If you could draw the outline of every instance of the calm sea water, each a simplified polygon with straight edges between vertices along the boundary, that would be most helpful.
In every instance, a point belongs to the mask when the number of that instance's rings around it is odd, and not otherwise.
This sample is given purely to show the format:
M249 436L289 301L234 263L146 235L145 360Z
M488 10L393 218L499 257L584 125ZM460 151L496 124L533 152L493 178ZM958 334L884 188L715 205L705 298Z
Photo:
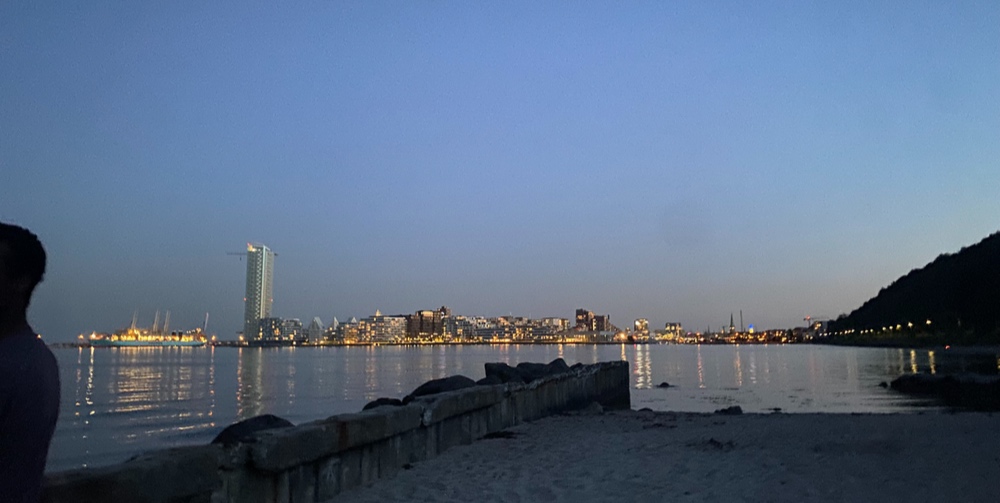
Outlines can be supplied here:
M889 412L912 411L928 405L877 386L906 372L956 370L967 365L967 359L955 359L934 351L794 345L707 346L663 345L473 345L465 346L403 346L299 348L137 348L55 349L62 377L62 409L49 457L48 471L120 462L142 451L173 446L209 442L226 424L268 412L297 423L360 410L366 402L379 397L402 397L427 380L461 373L476 380L484 376L484 362L547 362L562 356L569 364L626 359L632 368L632 408L708 412L730 405L740 405L745 411L824 412ZM673 386L665 389L655 387L664 380ZM983 365L996 366L995 356Z

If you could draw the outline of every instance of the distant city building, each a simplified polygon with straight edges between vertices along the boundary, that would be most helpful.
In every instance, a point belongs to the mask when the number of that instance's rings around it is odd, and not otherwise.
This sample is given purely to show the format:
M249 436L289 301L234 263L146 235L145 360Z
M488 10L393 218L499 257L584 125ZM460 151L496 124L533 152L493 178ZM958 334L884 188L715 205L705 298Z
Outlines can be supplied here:
M475 325L471 320L464 316L449 316L444 319L446 338L460 341L473 340L475 333Z
M570 328L568 319L565 318L551 317L541 319L541 325L543 326L552 328L556 332L564 332Z
M596 315L594 317L593 326L592 330L599 332L611 331L615 330L611 324L609 315Z
M323 336L324 332L324 328L321 319L318 317L314 317L312 321L308 327L305 331L305 338L312 342L319 341Z
M442 312L448 308L443 308L440 310L428 310L418 311L412 315L407 315L406 336L412 339L431 339L437 336L443 336L444 332L444 328Z
M263 334L261 320L270 318L273 301L273 282L274 260L275 255L268 247L258 244L247 244L247 261L245 299L244 334L247 339L261 338Z
M359 334L359 338L372 342L398 342L404 340L406 336L407 320L405 316L387 316L376 310L375 315L365 320L363 325L366 330L366 334Z
M642 318L634 320L634 332L641 335L644 334L648 334L649 331L648 320L649 319Z
M668 322L665 325L664 329L658 333L657 338L662 341L672 342L677 341L684 336L685 332L681 324Z
M251 336L247 337L248 340L278 340L282 339L283 321L279 318L268 317L258 320L256 329L251 332Z
M584 309L576 309L576 325L573 330L580 331L603 332L618 330L610 322L610 315L596 315L591 311Z
M576 326L583 330L594 330L594 320L595 316L593 312L585 309L576 309Z
M304 339L303 325L301 320L292 318L294 319L286 319L282 321L281 328L281 339L287 341L299 341Z

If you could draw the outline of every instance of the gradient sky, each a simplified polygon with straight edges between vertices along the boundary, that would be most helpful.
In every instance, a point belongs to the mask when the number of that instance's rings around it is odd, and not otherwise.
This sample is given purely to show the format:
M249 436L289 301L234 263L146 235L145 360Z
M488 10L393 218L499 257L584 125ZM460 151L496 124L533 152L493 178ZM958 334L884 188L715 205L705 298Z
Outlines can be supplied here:
M263 242L277 251L274 315L310 319L407 312L446 305L461 315L571 316L578 306L608 314L619 327L646 316L656 329L671 320L696 330L727 324L731 311L762 328L799 325L805 315L832 317L855 308L897 277L945 253L975 243L1000 227L1000 2L257 2L5 2L0 9L0 219L30 227L46 244L51 263L28 316L37 330L56 341L127 326L135 309L148 326L156 309L172 310L172 328L194 328L211 312L210 330L230 339L241 329L245 262L225 252L243 250L247 241Z

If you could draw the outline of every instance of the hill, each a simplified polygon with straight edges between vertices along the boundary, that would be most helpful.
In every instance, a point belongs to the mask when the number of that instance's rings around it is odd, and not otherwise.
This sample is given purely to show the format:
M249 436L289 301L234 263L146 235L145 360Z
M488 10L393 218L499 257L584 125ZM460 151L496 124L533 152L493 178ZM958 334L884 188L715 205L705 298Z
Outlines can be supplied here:
M851 337L863 333L900 338L934 335L964 336L965 342L996 341L1000 336L1000 231L953 254L943 254L922 268L915 269L895 281L848 315L843 315L829 325L829 332L847 332ZM894 333L890 334L884 327L893 327Z

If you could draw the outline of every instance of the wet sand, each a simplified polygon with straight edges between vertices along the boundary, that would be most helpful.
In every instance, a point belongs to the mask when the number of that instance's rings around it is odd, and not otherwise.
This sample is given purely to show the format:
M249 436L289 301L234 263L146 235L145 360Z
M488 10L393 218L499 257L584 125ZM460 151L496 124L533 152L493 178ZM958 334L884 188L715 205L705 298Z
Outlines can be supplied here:
M937 412L933 413L880 415L830 414L753 414L733 415L621 411L604 413L555 416L510 428L510 438L481 439L470 445L453 448L436 458L415 464L394 477L338 495L336 502L416 501L452 502L755 501L1000 501L1000 414Z

